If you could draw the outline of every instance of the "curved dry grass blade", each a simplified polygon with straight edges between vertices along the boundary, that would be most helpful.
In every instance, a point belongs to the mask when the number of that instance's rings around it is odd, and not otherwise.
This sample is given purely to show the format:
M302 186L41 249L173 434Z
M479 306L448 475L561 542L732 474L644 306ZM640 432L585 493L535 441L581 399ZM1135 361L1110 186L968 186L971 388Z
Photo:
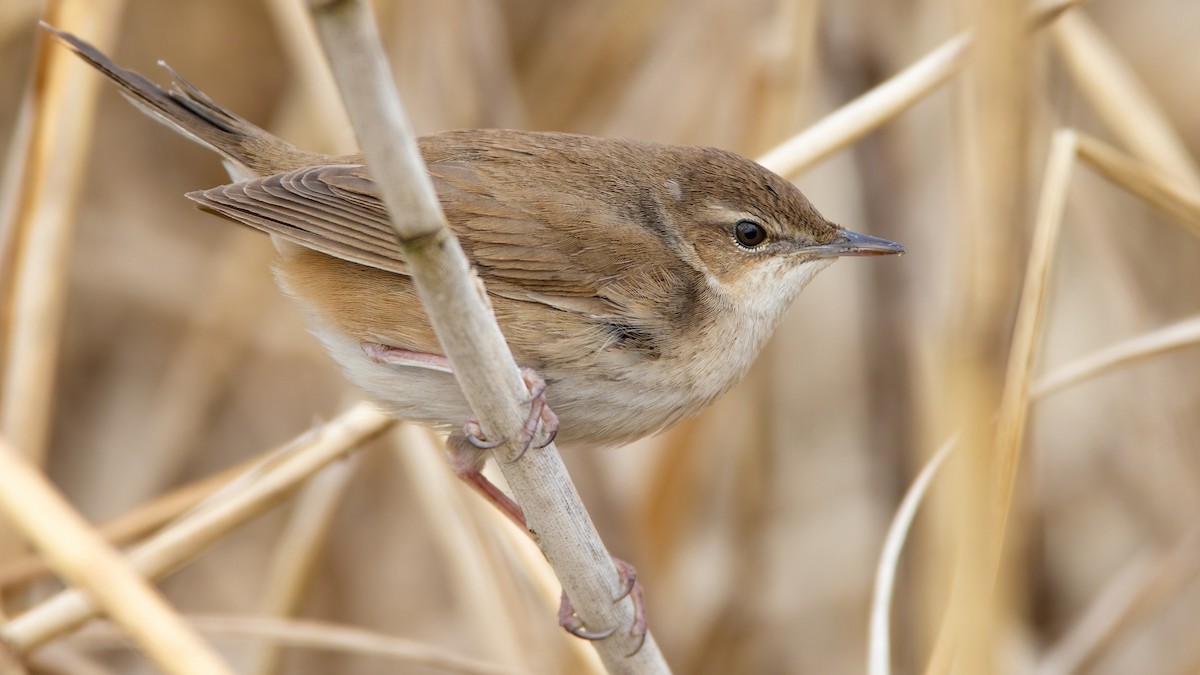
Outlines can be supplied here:
M956 446L957 439L952 439L941 447L923 468L911 485L897 509L889 526L876 572L871 608L868 641L868 675L891 675L890 615L896 576L902 551L917 510L934 478Z
M1123 57L1117 52L1082 10L1067 11L1052 28L1056 45L1073 77L1088 100L1109 128L1133 154L1181 183L1194 193L1200 192L1200 171L1182 139L1169 122L1166 115Z
M327 539L332 523L346 490L358 467L359 455L354 455L331 465L312 479L303 489L289 515L288 521L272 552L261 603L264 617L290 617L299 610L311 583L316 566ZM266 643L258 654L254 666L248 671L260 675L272 675L279 671L282 656L277 643Z
M1200 237L1200 198L1178 180L1139 160L1133 158L1105 143L1081 132L1078 136L1078 150L1080 157L1112 181L1178 220L1181 225L1195 236Z
M474 675L518 675L529 671L509 668L462 656L447 649L412 640L390 636L359 628L316 621L259 617L210 615L187 615L187 620L200 632L213 637L265 640L283 646L332 651L386 659L410 666L418 666ZM119 644L119 637L108 631L98 630L74 636L69 642L83 646L107 646Z
M0 440L0 506L9 521L39 549L57 572L93 600L99 608L113 618L162 670L174 674L216 675L231 672L220 659L169 606L159 593L136 573L130 564L86 522L36 469L5 441ZM5 632L14 625L9 622Z
M1031 387L1030 398L1040 399L1116 368L1145 360L1169 352L1200 344L1200 315L1177 323L1144 333L1096 351L1057 368L1037 379Z
M968 31L947 41L907 68L850 102L840 107L800 133L785 141L757 159L758 163L785 177L794 176L845 148L919 102L946 82L965 65L967 52L973 39ZM1071 8L1083 4L1087 0L1062 0L1045 3L1033 12L1032 23L1035 28L1050 22Z
M264 470L252 469L250 475L223 489L190 514L129 552L129 564L146 578L156 579L175 571L209 545L230 531L267 510L322 468L390 428L394 422L365 403L356 406L336 419L305 435L275 453L273 465ZM80 625L96 614L96 607L83 592L68 590L54 595L0 628L0 635L12 649L24 653Z
M757 159L758 163L785 177L793 176L850 145L918 102L945 83L964 65L971 40L969 35L963 34L953 38L898 74L836 110L795 136L785 141Z

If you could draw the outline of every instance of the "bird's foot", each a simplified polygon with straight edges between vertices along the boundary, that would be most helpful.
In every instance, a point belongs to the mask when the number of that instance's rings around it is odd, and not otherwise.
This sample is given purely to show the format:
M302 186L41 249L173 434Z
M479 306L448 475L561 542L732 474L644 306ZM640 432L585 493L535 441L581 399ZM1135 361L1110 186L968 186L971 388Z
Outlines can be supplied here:
M546 385L544 379L530 368L521 368L521 376L530 393L530 411L521 432L522 450L510 461L514 462L522 458L531 447L543 448L553 442L559 427L559 419L546 401L545 393ZM505 440L490 440L485 438L478 420L470 417L463 426L463 433L466 439L472 446L483 450L492 449L503 444ZM542 439L538 437L539 426L542 431Z
M642 587L637 580L637 572L633 566L621 559L614 557L612 559L622 585L622 591L613 601L619 602L630 596L634 609L634 619L630 629L630 634L638 639L637 645L627 656L633 656L644 646L647 626ZM613 627L603 631L589 631L577 615L564 590L561 598L558 616L560 626L576 637L588 640L599 640L611 637L618 628Z

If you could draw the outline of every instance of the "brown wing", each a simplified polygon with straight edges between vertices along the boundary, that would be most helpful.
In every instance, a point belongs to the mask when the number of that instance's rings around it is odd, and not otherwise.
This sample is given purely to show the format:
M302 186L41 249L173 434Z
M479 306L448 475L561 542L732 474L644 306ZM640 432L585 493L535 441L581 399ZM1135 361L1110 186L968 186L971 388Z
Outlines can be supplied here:
M596 210L600 205L570 194L544 192L550 188L523 185L520 200L501 201L468 160L435 161L428 165L449 223L492 293L597 316L630 315L628 290L618 280L632 273L663 277L664 271L646 265L651 247L663 247L659 240L637 224L612 225L620 221ZM287 173L188 194L204 208L314 250L355 263L407 275L405 260L391 230L376 185L361 164L312 166ZM634 314L655 314L648 306Z

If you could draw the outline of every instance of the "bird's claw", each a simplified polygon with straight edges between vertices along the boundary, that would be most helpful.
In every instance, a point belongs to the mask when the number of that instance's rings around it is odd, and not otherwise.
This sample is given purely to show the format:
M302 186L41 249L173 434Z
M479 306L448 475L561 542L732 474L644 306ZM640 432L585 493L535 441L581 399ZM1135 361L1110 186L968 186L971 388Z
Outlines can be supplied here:
M522 449L510 462L515 462L522 458L531 447L544 448L553 442L557 434L559 426L559 419L547 403L545 395L546 385L544 379L533 370L528 368L521 368L521 374L522 378L530 393L530 412L522 429L522 436L524 443ZM546 439L534 445L540 423L546 435Z
M502 445L504 441L494 441L483 439L483 432L480 423L476 418L472 417L465 422L462 429L464 436L469 444L481 450L490 450Z
M522 378L530 393L530 412L520 434L523 441L522 450L508 462L514 462L522 458L531 447L544 448L553 442L557 434L560 421L547 402L545 395L546 383L533 369L521 368ZM482 450L490 450L504 444L504 440L493 441L485 438L478 420L470 417L464 424L463 433L467 441L473 446ZM547 437L535 445L539 424Z
M561 597L558 615L559 625L573 635L579 638L591 641L606 639L616 632L616 626L603 631L595 632L586 630L584 623L576 614L564 589Z
M637 645L627 656L632 656L638 653L644 645L647 631L647 625L642 588L636 578L636 569L625 561L614 557L613 562L622 585L622 592L614 599L614 603L619 602L629 596L634 606L634 618L629 634L639 639ZM558 616L560 626L576 637L588 640L601 640L612 636L616 631L616 627L597 632L586 630L584 623L576 614L565 591L561 598Z

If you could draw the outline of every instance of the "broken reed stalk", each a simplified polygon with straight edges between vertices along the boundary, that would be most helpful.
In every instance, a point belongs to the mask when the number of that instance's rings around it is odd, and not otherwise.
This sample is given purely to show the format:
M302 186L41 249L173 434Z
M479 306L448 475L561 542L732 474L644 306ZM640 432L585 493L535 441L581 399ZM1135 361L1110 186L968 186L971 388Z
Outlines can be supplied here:
M467 400L489 438L507 440L493 451L534 536L557 574L580 619L595 631L617 626L616 634L593 644L610 672L648 673L670 672L652 635L648 633L642 647L628 629L635 619L632 598L614 602L623 593L615 566L584 507L553 444L518 458L522 449L522 429L530 409L528 391L493 316L477 277L472 275L468 261L446 223L391 76L369 5L361 0L310 0L308 4L368 165L380 189L417 290Z
M6 441L0 440L0 509L11 523L42 552L51 567L76 588L73 592L87 598L116 621L158 667L171 674L219 675L232 672L189 626L170 607L162 596L78 514L37 469ZM14 624L10 623L4 626L6 639ZM6 646L23 651L18 645L6 640Z
M158 579L180 568L205 548L255 516L266 511L324 467L389 429L395 422L377 412L372 405L361 403L330 422L288 444L267 461L271 466L251 469L243 479L234 482L191 513L131 550L126 557L130 565L148 579ZM81 625L100 611L84 592L68 589L55 594L0 628L0 639L19 653L27 652Z

